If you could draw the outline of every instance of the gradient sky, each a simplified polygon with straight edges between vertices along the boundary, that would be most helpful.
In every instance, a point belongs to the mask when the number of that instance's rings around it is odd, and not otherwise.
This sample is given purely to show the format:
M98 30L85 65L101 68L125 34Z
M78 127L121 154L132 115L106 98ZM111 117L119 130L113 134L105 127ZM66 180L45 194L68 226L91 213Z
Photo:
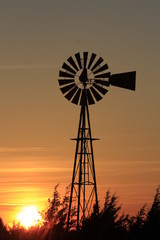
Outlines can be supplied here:
M47 199L52 196L53 190L56 183L60 183L60 190L63 196L65 187L71 182L72 171L75 148L75 142L68 140L77 135L77 131L80 107L74 105L67 101L60 92L57 79L62 63L71 55L79 51L95 52L107 62L111 73L116 73L137 70L137 79L136 92L129 91L111 86L103 100L90 108L92 135L101 139L94 143L94 150L99 199L102 206L105 193L109 188L112 193L116 192L123 209L127 213L135 213L146 202L148 208L153 200L156 188L160 182L160 76L160 13L160 0L122 0L118 1L96 0L81 1L69 0L27 0L1 0L0 15L0 148L0 215L6 223L11 223L23 206L36 205L41 210L47 206Z

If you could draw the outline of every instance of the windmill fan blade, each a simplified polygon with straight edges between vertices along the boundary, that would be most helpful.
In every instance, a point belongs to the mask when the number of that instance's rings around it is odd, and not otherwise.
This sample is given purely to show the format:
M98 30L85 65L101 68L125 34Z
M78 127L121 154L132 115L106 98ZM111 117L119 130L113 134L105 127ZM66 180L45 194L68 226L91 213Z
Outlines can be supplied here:
M80 53L76 53L75 56L76 58L80 69L82 69L81 58L80 57Z
M61 77L65 77L74 78L74 75L71 74L66 72L60 71L59 72L59 76Z
M65 63L63 63L62 68L74 74L77 72L74 70L69 66Z
M96 54L94 53L92 53L89 64L88 63L88 68L89 70L96 56Z
M74 61L72 57L70 56L67 60L74 68L75 69L78 71L78 68Z
M96 89L92 87L94 86L90 87L91 92L92 90L93 95L97 101L101 100L102 98L100 94L95 90Z
M60 86L65 85L71 83L75 82L73 81L75 80L67 79L59 79L58 82L59 80L59 84Z
M86 67L87 62L88 52L84 52L83 55L84 60L83 58L84 61L84 70Z
M103 58L100 57L91 69L92 72L94 69L97 69L95 68L103 62Z
M98 84L105 85L103 86L108 86L109 87L110 86L110 82L105 80L95 79L94 78L94 82Z
M93 98L89 89L87 89L86 92L89 105L91 105L95 103L95 102Z
M95 76L95 78L109 78L110 76L110 72L101 74Z
M98 91L104 95L108 92L108 90L94 83L93 85Z
M79 88L76 86L72 88L65 96L69 101L73 96L77 90Z
M82 91L83 90L79 89L78 90L74 96L71 102L75 104L78 104L80 97L80 95Z
M71 89L75 86L75 83L73 83L71 84L66 86L59 89L61 90L63 94L70 90Z
M95 71L92 72L95 74L96 74L100 72L108 69L108 64L106 64L104 65Z
M133 72L129 72L116 74L111 75L111 77L109 79L111 85L132 90L134 91L135 89L136 76L136 72L134 70Z

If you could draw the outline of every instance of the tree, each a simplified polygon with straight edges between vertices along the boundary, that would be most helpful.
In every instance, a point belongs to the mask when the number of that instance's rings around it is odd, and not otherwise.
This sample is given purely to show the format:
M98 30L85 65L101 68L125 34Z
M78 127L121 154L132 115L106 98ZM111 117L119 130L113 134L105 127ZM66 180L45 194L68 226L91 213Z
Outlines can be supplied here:
M147 215L146 232L147 232L148 240L150 236L151 239L157 239L158 236L160 236L160 185L159 185L156 190L156 192L153 203L150 210L149 211Z
M124 235L125 237L126 233L127 215L123 214L120 215L120 212L121 206L118 205L117 197L114 193L111 197L110 191L109 193L109 189L106 193L105 201L103 209L101 210L99 214L95 214L93 210L93 213L89 218L84 221L83 222L81 233L81 239L87 240L88 239L96 240L111 239L109 240L116 239L122 239L124 240Z
M1 218L0 219L0 239L9 240L10 238L9 232L8 232L6 227L3 222Z
M53 221L55 225L57 221L57 214L60 204L61 206L60 198L58 190L58 184L57 184L54 189L53 195L53 199L48 198L50 199L48 199L49 206L47 210L44 215L44 219L46 222L47 223L53 223Z
M146 218L147 214L146 209L146 205L147 204L143 205L141 209L138 211L136 216L129 217L128 220L128 231L129 239L135 239L139 240L140 239L144 239L145 228L146 222Z

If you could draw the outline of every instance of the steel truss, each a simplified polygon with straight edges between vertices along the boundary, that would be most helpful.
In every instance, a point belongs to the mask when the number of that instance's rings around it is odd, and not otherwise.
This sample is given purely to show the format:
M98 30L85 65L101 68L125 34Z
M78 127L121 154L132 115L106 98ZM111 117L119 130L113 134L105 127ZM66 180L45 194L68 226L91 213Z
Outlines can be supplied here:
M92 138L90 121L89 112L86 95L86 89L84 89L82 93L83 95L81 107L79 124L77 138L71 140L76 140L76 147L74 164L73 171L72 181L68 215L67 228L69 231L70 224L72 207L76 209L76 227L78 231L80 226L80 225L83 220L89 216L93 210L93 205L96 212L98 213L98 203L97 190L95 170L94 160L93 147L93 141L98 139Z

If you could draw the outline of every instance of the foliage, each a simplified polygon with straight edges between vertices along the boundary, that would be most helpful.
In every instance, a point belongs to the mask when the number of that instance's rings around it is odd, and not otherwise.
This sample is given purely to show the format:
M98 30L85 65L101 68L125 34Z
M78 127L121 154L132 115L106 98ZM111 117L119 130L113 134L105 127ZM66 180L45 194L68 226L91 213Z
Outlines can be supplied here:
M6 240L10 239L10 237L9 232L8 232L6 227L3 222L1 218L0 219L0 239L5 239Z
M58 210L61 204L60 199L60 198L58 190L58 184L57 184L54 189L53 195L53 199L48 198L50 199L48 199L49 206L47 210L44 215L44 219L46 223L52 223L56 224L58 220Z
M122 239L120 238L116 238L116 236L121 236L123 231L124 232L123 236L124 238L126 228L124 228L127 217L123 214L120 215L121 205L120 207L117 203L118 198L115 194L111 196L109 191L107 191L105 199L104 207L103 208L98 215L92 214L90 218L85 221L82 226L82 229L83 235L82 239L89 239L89 238L93 239L97 239L99 240L107 238L112 239Z
M106 192L105 200L103 208L100 210L98 215L94 206L93 208L93 212L90 217L84 220L83 221L81 226L79 232L76 232L75 227L75 222L74 218L75 210L73 210L72 214L70 230L67 234L66 230L66 226L69 202L69 195L67 189L62 201L58 191L58 185L56 185L54 189L53 196L51 199L48 199L48 206L47 210L42 212L42 214L44 221L44 225L32 227L27 230L18 224L14 224L12 228L6 227L0 217L0 239L5 240L53 240L79 240L81 239L86 240L90 239L95 240L102 240L106 239L113 240L144 240L142 239L151 240L157 239L160 235L160 185L156 190L156 192L153 203L151 207L147 212L146 205L145 205L139 210L135 216L131 216L121 213L121 207L118 203L118 199L115 194L111 195L109 191Z
M148 212L147 217L146 229L147 235L148 238L146 239L150 239L150 238L154 240L155 239L157 239L157 236L160 236L160 186L158 186L158 188L156 190L156 195L155 195L153 203L151 208Z

